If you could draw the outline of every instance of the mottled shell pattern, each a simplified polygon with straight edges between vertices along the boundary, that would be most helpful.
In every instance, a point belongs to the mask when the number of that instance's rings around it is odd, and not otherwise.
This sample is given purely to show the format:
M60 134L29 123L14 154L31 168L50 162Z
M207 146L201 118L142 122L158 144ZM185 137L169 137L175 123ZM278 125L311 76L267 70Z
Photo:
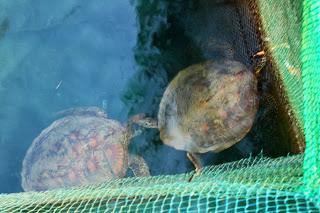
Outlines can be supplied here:
M22 174L22 186L25 191L35 190L39 191L63 187L86 185L92 183L97 183L108 180L125 176L125 174L128 164L127 146L128 140L127 130L118 122L107 118L103 111L96 108L92 108L88 110L97 112L93 114L81 112L66 116L55 121L36 138L28 150L23 162Z
M202 153L210 151L217 152L221 151L233 145L241 140L248 132L252 126L258 106L257 85L257 80L253 72L249 71L246 66L239 62L234 60L225 60L211 61L193 65L179 72L166 89L160 104L158 116L158 127L160 131L160 137L164 143L177 149L192 152Z

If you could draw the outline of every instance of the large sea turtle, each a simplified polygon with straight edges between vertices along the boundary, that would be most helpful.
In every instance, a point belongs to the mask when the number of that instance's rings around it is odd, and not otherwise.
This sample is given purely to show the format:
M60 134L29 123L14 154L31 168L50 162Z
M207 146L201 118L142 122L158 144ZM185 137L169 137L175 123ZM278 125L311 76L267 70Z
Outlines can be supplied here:
M238 142L248 133L252 126L258 107L257 75L265 63L265 57L260 55L264 52L260 52L254 56L261 57L256 60L256 64L253 72L240 62L232 59L209 60L205 62L187 67L178 73L176 77L169 84L164 93L160 103L157 121L142 114L136 115L133 122L148 128L158 128L160 131L160 138L165 144L180 150L184 150L188 152L188 157L194 165L197 172L201 169L201 164L196 153L204 153L210 151L219 152L228 148Z
M134 135L129 122L127 127L122 126L118 121L107 118L103 110L96 107L89 107L87 108L73 108L60 113L63 117L55 121L48 127L34 140L27 153L23 161L23 165L21 174L22 178L22 186L25 191L39 191L63 187L86 185L92 183L97 183L111 179L124 177L126 173L127 168L130 167L136 176L146 176L150 174L146 163L141 157L134 155L128 153L128 144L130 140Z

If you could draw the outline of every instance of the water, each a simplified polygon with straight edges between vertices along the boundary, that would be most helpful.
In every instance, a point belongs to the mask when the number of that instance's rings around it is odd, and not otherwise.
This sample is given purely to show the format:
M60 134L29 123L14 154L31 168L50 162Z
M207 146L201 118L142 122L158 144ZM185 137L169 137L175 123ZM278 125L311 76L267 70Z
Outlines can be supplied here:
M97 106L105 108L110 117L123 121L127 118L127 110L121 99L121 94L129 79L137 70L133 51L137 38L136 15L133 6L127 0L115 1L97 1L62 1L53 3L52 1L32 1L15 3L11 1L1 1L2 38L0 42L1 69L0 76L1 81L0 90L1 103L0 110L0 135L1 139L0 150L0 192L12 192L21 191L20 184L20 173L22 160L27 149L33 140L52 120L52 114L59 110L75 106Z
M119 120L123 123L132 115L143 112L156 118L159 104L166 86L179 70L187 66L204 60L210 52L203 51L202 45L208 37L209 32L198 29L189 31L191 22L195 26L204 21L201 11L201 6L193 1L150 1L144 0L132 1L126 0L108 1L98 0L86 1L64 0L59 1L41 0L22 2L4 0L0 2L0 159L0 193L22 192L20 174L22 161L27 150L35 137L54 120L53 114L60 110L77 106L97 106L103 108L110 118ZM186 157L186 153L161 144L158 130L146 130L131 143L130 151L141 155L146 159L152 175L174 174L190 171L194 168ZM258 153L262 147L254 141L258 134L252 133L238 145L218 154L211 153L203 155L204 164L214 164L238 159L249 154L248 150ZM190 12L191 15L183 23L181 16ZM210 34L220 32L216 30Z

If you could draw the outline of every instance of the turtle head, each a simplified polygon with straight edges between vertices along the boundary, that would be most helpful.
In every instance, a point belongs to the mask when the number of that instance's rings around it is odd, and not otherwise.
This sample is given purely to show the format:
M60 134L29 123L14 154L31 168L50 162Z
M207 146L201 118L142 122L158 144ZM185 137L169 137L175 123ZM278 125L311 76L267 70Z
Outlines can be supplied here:
M142 113L135 115L130 119L132 123L134 123L142 127L147 128L158 128L158 126L157 121L149 117L145 117L147 116L143 113Z
M132 138L137 136L141 134L142 132L142 131L141 127L148 128L158 128L157 121L151 118L147 117L146 117L144 113L140 113L140 114L135 115L130 118L127 125L128 138Z

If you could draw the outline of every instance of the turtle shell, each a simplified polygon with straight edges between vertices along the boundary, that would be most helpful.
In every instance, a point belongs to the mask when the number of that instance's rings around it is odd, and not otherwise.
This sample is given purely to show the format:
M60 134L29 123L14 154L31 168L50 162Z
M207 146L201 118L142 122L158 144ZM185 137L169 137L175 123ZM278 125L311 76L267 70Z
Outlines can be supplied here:
M222 60L218 61L209 61L191 66L179 72L166 89L160 104L158 116L158 127L160 131L160 138L168 145L180 150L202 153L210 151L219 152L231 146L241 140L251 128L258 108L257 81L255 75L246 68L242 63L232 60Z
M124 176L128 165L127 152L127 136L126 130L119 122L107 118L105 114L93 108L89 110L72 110L73 113L55 121L40 134L33 142L28 150L23 162L22 174L22 188L26 191L34 190L39 191L63 187L76 186L102 182L107 180Z

